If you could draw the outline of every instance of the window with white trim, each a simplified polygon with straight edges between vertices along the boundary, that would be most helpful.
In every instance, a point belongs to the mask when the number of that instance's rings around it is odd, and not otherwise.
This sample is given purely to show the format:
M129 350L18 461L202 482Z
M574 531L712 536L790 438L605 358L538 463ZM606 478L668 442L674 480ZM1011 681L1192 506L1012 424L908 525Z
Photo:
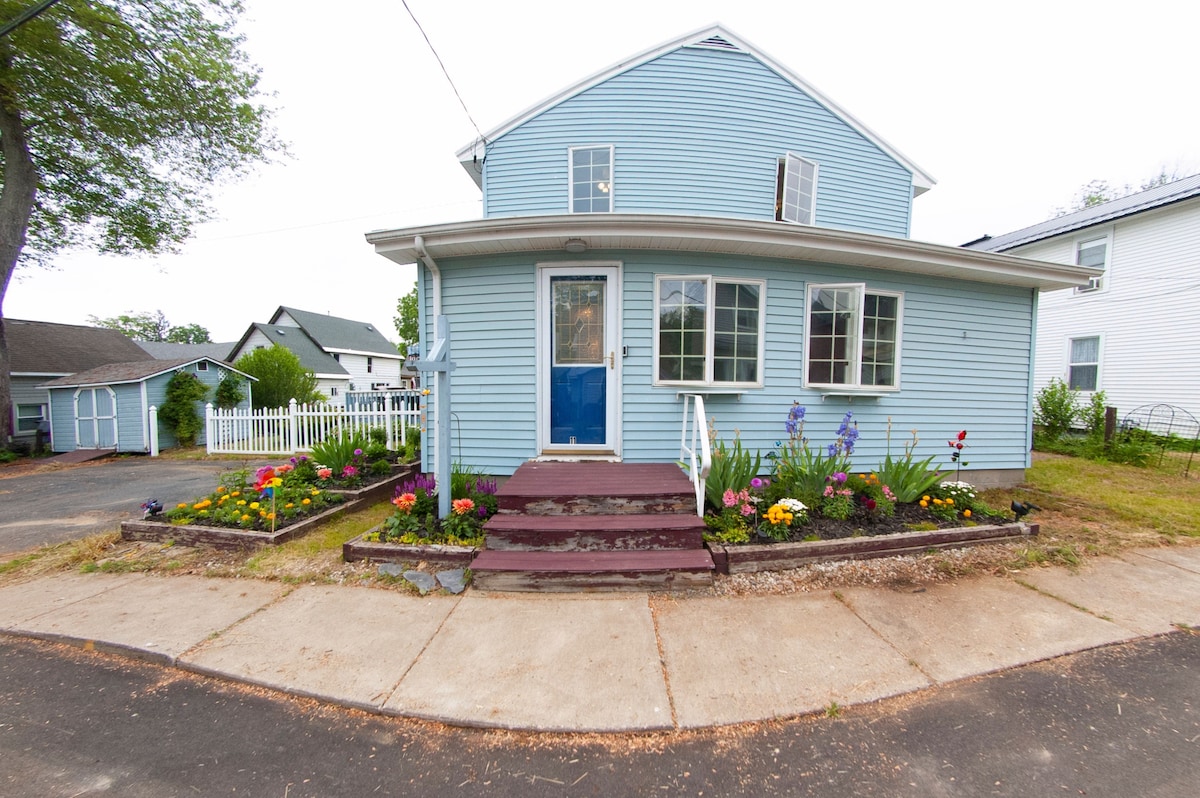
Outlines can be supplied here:
M765 282L760 280L735 280L702 276L660 276L656 278L655 317L656 362L655 381L660 384L739 386L762 386Z
M1072 338L1069 345L1068 385L1072 390L1092 392L1097 390L1100 354L1100 338L1096 336Z
M569 148L570 195L569 206L571 213L604 213L611 212L613 208L612 184L613 162L613 146L595 146L587 147Z
M899 385L899 361L902 293L869 291L864 284L813 284L807 290L808 333L805 349L805 387L859 389L896 389Z
M1078 241L1076 245L1076 264L1082 266L1096 267L1107 271L1108 263L1109 239L1106 235L1101 237ZM1088 285L1076 288L1076 292L1089 292L1103 289L1104 275L1090 278Z
M815 203L818 169L818 164L791 153L787 153L786 157L779 160L778 166L776 200L776 220L808 225L814 224L815 216Z
M373 373L373 358L369 356L366 359L366 373Z
M46 405L40 404L18 404L16 407L16 432L36 432L38 426L45 416L46 409Z

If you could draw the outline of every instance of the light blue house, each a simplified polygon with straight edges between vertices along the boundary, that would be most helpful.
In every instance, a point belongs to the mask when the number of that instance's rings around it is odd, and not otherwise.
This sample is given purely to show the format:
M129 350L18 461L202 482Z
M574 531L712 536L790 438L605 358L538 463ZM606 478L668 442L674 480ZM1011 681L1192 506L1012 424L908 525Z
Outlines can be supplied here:
M869 469L890 449L899 455L911 430L920 430L919 456L941 453L948 437L968 429L971 480L984 485L1019 481L1029 460L1035 311L1039 291L1087 284L1092 270L908 240L913 199L932 187L934 179L874 132L775 60L724 28L712 26L633 56L517 115L457 152L461 164L483 192L484 219L368 233L378 253L400 264L418 263L422 344L428 354L435 316L445 315L450 329L453 458L492 474L507 475L529 459L605 459L670 463L679 457L685 395L702 395L720 436L766 452L785 436L785 418L794 401L808 407L806 434L815 444L830 443L845 412L852 411L861 431L854 462Z
M189 371L210 389L209 397L223 378L238 379L244 398L237 408L249 410L252 377L219 360L206 356L174 361L156 360L109 364L50 381L42 385L49 393L49 416L54 452L64 452L79 449L107 449L122 452L146 453L151 451L151 407L161 407L165 399L167 385L176 372ZM166 449L178 444L173 435L159 420L158 425L159 446ZM204 418L204 402L196 402L200 419ZM198 443L205 443L203 428Z

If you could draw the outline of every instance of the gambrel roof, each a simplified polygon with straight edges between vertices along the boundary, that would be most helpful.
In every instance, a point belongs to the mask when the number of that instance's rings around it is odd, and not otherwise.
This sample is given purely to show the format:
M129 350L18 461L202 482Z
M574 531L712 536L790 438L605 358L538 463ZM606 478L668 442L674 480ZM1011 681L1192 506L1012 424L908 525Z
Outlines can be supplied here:
M572 85L520 113L462 147L455 156L481 189L484 176L476 163L486 155L486 145L533 118L583 92L616 76L684 47L696 47L729 50L747 53L823 106L897 162L912 174L914 197L935 186L935 179L835 102L776 60L719 24L714 24L656 46L619 62Z
M1127 217L1178 202L1200 196L1200 174L1182 179L1054 218L1040 223L995 237L985 237L962 245L972 249L993 252L1001 252L1038 241Z

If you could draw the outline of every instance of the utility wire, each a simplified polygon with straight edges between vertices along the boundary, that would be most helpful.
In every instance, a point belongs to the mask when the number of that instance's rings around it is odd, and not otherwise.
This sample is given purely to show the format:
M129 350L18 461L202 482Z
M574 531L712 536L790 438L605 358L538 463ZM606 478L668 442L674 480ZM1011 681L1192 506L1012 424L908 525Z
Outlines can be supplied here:
M58 0L44 0L44 1L23 11L18 17L0 27L0 37L5 36L17 28L41 14L60 1Z
M486 148L487 142L478 125L473 118L466 104L454 83L446 67L423 28L408 5L407 0L402 0L402 3L425 40L429 48L437 61L459 102L471 123L475 128L479 136L483 140Z

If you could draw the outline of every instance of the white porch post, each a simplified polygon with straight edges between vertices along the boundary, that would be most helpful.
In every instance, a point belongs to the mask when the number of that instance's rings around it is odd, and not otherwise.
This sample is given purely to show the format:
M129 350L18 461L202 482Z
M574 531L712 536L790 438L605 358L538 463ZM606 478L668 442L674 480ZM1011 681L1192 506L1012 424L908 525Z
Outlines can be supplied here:
M433 345L428 351L425 358L414 364L419 372L435 374L434 393L436 412L433 432L434 446L434 471L439 499L439 518L449 518L451 505L450 418L450 374L455 368L455 364L449 360L450 342L450 333L447 316L439 315L435 318L435 335Z
M158 415L157 406L151 405L148 410L149 441L150 449L150 456L155 457L159 456L160 451L159 446ZM211 410L211 404L207 407Z

